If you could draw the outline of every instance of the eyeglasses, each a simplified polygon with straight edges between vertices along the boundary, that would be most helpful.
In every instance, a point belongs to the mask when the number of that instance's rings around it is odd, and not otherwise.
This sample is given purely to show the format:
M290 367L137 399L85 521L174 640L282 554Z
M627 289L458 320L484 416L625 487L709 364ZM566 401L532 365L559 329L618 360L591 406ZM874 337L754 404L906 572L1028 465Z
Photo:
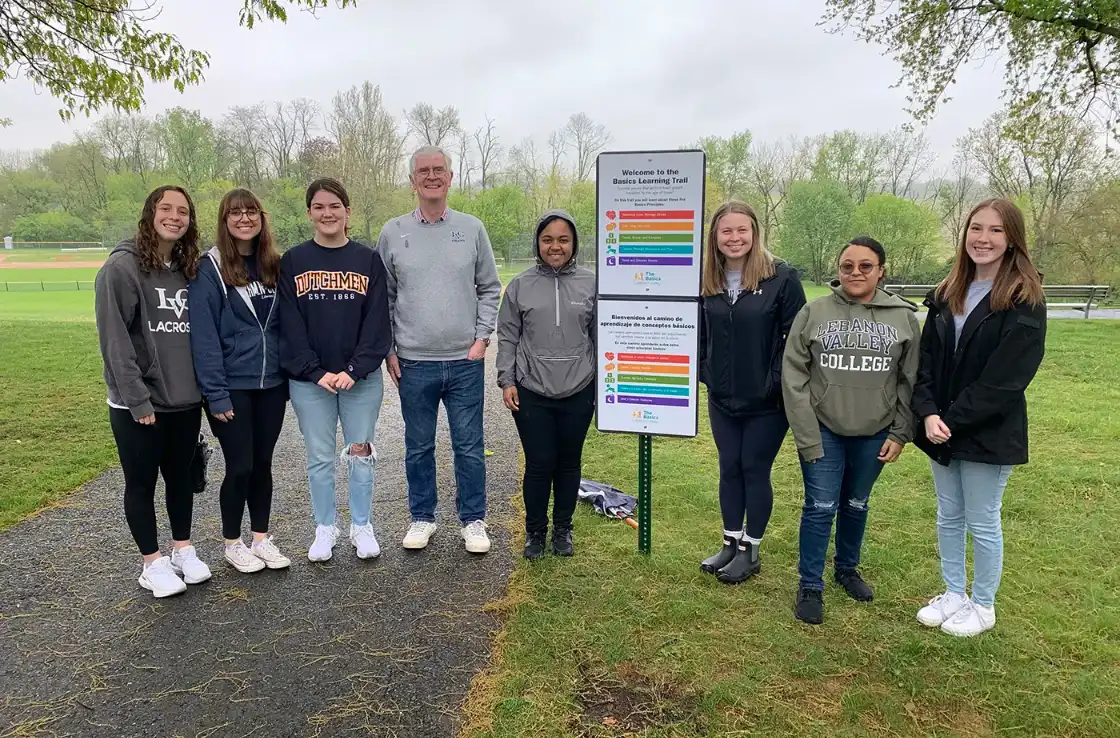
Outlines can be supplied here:
M858 264L858 271L864 275L869 275L880 265L870 262L862 262ZM840 265L840 272L845 275L853 275L857 268L857 265L851 262L845 262Z
M228 217L235 221L245 218L251 220L255 220L260 217L261 211L255 208L244 208L240 209L229 210Z
M447 170L444 166L437 166L435 167L426 167L415 170L414 175L420 177L425 178L429 176L442 177L446 174Z

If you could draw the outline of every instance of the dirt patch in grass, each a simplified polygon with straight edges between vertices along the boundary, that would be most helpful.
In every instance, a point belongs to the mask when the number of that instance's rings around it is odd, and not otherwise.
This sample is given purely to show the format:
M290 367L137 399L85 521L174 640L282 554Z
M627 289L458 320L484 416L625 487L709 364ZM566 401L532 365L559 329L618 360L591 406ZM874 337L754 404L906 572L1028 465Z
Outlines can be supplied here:
M575 728L581 736L630 736L652 727L663 728L674 725L687 724L693 733L703 735L707 732L694 722L700 717L697 711L701 697L672 682L653 678L641 672L633 662L623 661L613 671L592 662L580 662L579 667L581 682L576 693L576 700L581 710Z

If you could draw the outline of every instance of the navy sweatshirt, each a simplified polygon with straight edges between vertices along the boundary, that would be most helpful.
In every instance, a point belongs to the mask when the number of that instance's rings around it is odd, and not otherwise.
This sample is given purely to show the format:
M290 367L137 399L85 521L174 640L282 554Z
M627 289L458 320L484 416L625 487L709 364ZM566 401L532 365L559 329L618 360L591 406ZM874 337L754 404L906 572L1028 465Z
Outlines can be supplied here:
M188 292L190 311L190 342L197 381L213 415L233 410L229 390L269 389L286 382L279 365L279 322L274 290L263 286L255 269L255 258L246 264L251 282L246 286L236 287L225 284L220 271L220 253L215 246L201 257L195 279L190 282Z
M297 245L283 254L280 265L279 298L280 330L280 364L290 377L300 381L318 382L324 374L346 372L357 382L378 369L390 350L392 339L389 317L385 267L379 254L364 244L351 240L341 247L328 249L311 240Z

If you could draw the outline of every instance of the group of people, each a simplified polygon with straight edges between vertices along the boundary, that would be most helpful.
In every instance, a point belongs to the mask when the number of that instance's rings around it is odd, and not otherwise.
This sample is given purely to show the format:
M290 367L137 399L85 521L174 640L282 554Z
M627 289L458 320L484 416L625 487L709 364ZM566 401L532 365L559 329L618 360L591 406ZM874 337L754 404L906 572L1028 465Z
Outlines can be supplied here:
M437 530L435 440L439 404L445 406L454 456L457 513L466 551L481 554L489 550L483 433L484 357L496 320L501 287L487 231L477 218L447 208L451 160L437 147L423 147L410 158L410 180L419 200L416 210L385 223L375 249L349 238L350 199L341 182L317 178L305 191L314 237L279 254L260 198L244 188L231 191L220 202L214 247L201 252L195 205L183 187L161 186L148 195L134 236L113 250L95 279L95 311L112 429L125 480L125 518L144 562L138 583L159 598L173 595L212 576L190 540L202 413L221 447L226 467L219 494L225 561L246 573L291 566L270 535L273 457L290 399L306 446L307 478L315 529L307 554L310 561L329 561L341 532L336 524L335 464L339 458L346 464L350 515L349 539L360 559L377 557L381 551L371 521L377 451L374 441L384 391L383 366L398 389L404 423L410 524L402 543L405 549L424 549ZM171 556L161 554L153 499L162 474L172 538ZM246 507L252 536L248 546L242 536ZM336 443L339 425L344 439L341 454Z
M374 248L348 238L349 198L339 181L319 178L307 188L306 205L316 235L279 255L261 201L248 190L236 189L222 199L214 248L200 254L194 205L181 187L160 187L147 197L136 236L113 251L96 280L96 311L112 427L125 477L125 517L145 563L139 583L162 598L212 575L190 542L193 498L188 472L196 451L203 409L226 460L220 498L225 559L242 573L291 565L269 536L273 455L290 398L306 447L308 484L315 530L307 558L328 561L336 543L335 460L347 462L351 523L348 535L358 558L374 558L381 552L370 520L377 454L374 439L384 388L382 364L398 389L404 423L410 524L403 548L423 549L436 531L435 429L440 402L446 411L454 455L457 510L465 548L475 554L488 552L483 434L484 360L491 334L497 332L496 378L524 448L525 558L573 555L572 520L578 497L583 446L595 408L595 274L577 265L578 229L563 209L544 212L534 231L536 263L502 289L484 224L447 206L452 160L439 147L423 147L410 158L410 179L419 207L385 224ZM1043 358L1046 321L1041 276L1030 260L1022 212L1008 200L986 200L971 211L949 276L926 296L924 327L916 305L883 289L888 251L869 235L854 238L839 251L831 293L808 303L797 270L768 252L757 216L745 202L726 202L712 216L702 264L700 379L707 387L709 423L718 452L722 545L700 568L726 584L742 583L761 570L760 549L773 507L772 468L787 433L792 430L804 481L795 618L821 624L826 556L835 519L834 580L855 600L870 601L874 592L858 570L872 489L881 472L911 441L930 457L937 502L937 532L945 590L917 613L920 623L960 636L975 635L995 626L994 601L1002 570L1001 499L1013 467L1027 462L1026 390ZM153 495L162 472L173 540L170 558L160 554ZM974 539L974 579L969 596L965 570L966 532ZM252 542L242 540L242 519L248 507Z
M791 429L799 457L805 492L799 535L799 582L794 607L795 618L814 625L823 622L824 569L835 519L834 579L853 600L870 602L874 592L858 571L872 489L884 465L896 461L910 441L930 456L937 502L937 532L945 590L917 612L919 622L957 636L973 636L995 626L995 597L1002 571L1001 499L1013 467L1028 462L1025 391L1041 363L1044 354L1046 315L1040 274L1030 260L1022 212L1008 200L986 200L970 212L949 276L926 296L924 327L918 319L918 306L881 288L888 268L886 248L870 236L855 237L839 251L831 293L807 303L795 271L765 250L757 216L747 204L728 202L712 218L702 282L701 379L707 386L710 423L719 458L723 545L700 567L728 585L745 581L761 569L759 550L772 508L771 470L787 429ZM968 595L965 566L966 531L972 534L974 553L973 593Z

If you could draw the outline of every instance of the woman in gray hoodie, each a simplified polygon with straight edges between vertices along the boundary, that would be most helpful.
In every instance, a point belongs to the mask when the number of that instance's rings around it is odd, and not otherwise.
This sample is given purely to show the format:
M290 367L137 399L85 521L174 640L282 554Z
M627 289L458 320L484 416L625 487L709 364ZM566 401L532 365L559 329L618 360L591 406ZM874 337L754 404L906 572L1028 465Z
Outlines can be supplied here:
M550 493L554 496L552 550L555 555L573 555L571 529L580 480L582 448L594 411L594 347L595 273L576 265L578 238L574 219L563 210L550 210L541 217L536 228L537 264L514 278L506 288L498 315L497 383L503 390L504 405L512 411L525 454L523 493L526 512L526 558L537 559L544 555Z
M795 605L795 618L814 625L823 622L823 575L832 524L836 519L834 577L847 594L858 601L870 601L874 593L857 570L867 520L869 495L885 463L894 462L913 436L914 422L910 401L917 375L920 334L915 305L878 287L885 272L886 254L882 244L863 235L850 241L838 258L839 279L832 282L833 293L807 303L796 316L787 341L783 360L782 387L786 411L800 457L806 496L800 525L799 560L800 583Z
M165 185L148 194L134 239L124 241L111 253L95 278L95 315L107 389L110 422L125 480L124 503L126 521L144 561L139 584L158 598L174 595L211 577L210 569L199 559L190 540L193 511L193 493L190 472L199 438L202 399L192 364L187 281L196 275L200 257L195 209L185 189ZM154 498L159 474L164 478L166 505L173 541L171 557L162 555L158 540Z

